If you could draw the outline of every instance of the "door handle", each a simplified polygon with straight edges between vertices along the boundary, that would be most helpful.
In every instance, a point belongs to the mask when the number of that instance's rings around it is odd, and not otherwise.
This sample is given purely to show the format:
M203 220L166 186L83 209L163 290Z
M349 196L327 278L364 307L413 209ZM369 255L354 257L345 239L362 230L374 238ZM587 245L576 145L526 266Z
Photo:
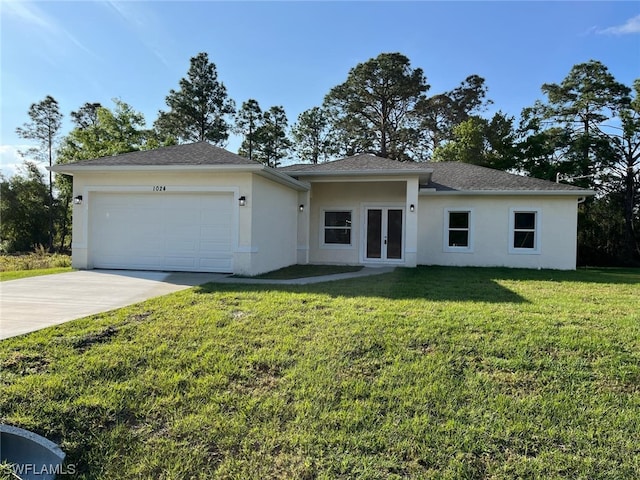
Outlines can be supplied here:
M384 239L384 243L386 246L387 242L387 238L385 235Z

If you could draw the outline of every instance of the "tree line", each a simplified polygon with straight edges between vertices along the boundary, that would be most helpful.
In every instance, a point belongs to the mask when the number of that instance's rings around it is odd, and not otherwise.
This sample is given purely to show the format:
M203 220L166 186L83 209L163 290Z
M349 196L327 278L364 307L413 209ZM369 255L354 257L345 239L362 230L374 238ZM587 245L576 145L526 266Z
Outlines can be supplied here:
M291 128L282 105L263 109L256 99L246 99L237 109L206 52L191 58L188 73L166 97L166 107L148 129L143 115L118 98L110 109L98 103L86 103L71 113L73 130L62 136L62 115L57 101L51 95L29 107L29 121L17 129L17 133L37 145L22 153L26 160L21 172L8 179L1 178L1 249L5 251L25 251L40 243L52 250L67 250L70 244L71 184L63 174L46 180L34 162L63 163L174 144L205 141L224 147L232 133L243 137L238 154L277 168L284 159L317 163L365 152L400 161L460 161L594 189L598 194L584 203L579 212L579 264L639 265L640 191L640 78L630 86L618 82L603 63L593 60L573 66L562 82L541 85L542 99L523 109L518 120L500 111L487 116L491 104L484 77L470 75L449 91L429 96L430 86L422 69L413 67L409 59L400 53L383 53L353 67L343 83L330 89L322 103L301 113Z

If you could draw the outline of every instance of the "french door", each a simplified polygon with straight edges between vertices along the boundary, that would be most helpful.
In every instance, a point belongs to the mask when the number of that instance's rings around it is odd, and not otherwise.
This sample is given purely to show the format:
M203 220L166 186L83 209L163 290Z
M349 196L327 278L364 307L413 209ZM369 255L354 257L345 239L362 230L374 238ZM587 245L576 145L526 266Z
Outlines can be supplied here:
M365 223L366 221L365 230L366 234L365 245L365 260L377 260L381 261L392 260L402 260L403 246L403 209L399 208L377 207L366 208Z

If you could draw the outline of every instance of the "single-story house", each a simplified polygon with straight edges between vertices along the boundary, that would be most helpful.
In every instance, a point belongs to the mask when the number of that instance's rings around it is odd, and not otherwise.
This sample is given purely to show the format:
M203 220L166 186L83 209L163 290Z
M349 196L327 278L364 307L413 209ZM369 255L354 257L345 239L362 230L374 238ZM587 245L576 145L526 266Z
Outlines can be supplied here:
M366 153L321 164L298 164L274 169L204 142L200 142L52 166L53 172L73 175L74 203L72 256L74 268L137 269L171 271L225 272L252 275L294 264L416 265L499 266L534 268L575 269L576 263L577 206L593 191L458 162L399 162Z

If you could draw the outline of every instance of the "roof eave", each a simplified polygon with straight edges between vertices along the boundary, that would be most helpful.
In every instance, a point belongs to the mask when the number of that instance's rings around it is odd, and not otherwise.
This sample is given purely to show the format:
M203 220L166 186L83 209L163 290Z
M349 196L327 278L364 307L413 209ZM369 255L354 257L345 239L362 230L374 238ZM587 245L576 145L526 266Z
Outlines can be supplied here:
M592 190L438 190L431 188L421 188L418 195L431 196L435 195L452 196L529 196L533 195L538 196L570 196L577 197L592 196L597 193Z
M298 180L287 174L278 171L274 169L263 165L257 172L260 175L268 179L276 182L293 188L299 191L308 191L310 188L310 183Z
M390 169L388 170L347 170L317 171L300 170L300 171L287 170L286 174L293 176L304 177L341 176L386 176L429 175L433 173L433 169L407 170L398 169L394 170Z
M308 183L297 180L286 174L277 171L262 164L257 163L246 165L227 165L223 164L213 165L77 165L69 165L59 164L47 168L56 173L68 174L72 175L80 173L107 173L130 172L174 172L178 171L190 173L209 172L242 173L242 172L255 173L276 182L293 188L299 191L307 191L311 187Z
M176 171L199 172L223 171L228 172L254 172L262 170L264 166L259 164L251 165L228 165L223 164L213 165L84 165L72 164L68 165L62 164L58 164L51 167L45 167L56 173L73 175L76 173L110 173L140 171L149 172L172 172Z

